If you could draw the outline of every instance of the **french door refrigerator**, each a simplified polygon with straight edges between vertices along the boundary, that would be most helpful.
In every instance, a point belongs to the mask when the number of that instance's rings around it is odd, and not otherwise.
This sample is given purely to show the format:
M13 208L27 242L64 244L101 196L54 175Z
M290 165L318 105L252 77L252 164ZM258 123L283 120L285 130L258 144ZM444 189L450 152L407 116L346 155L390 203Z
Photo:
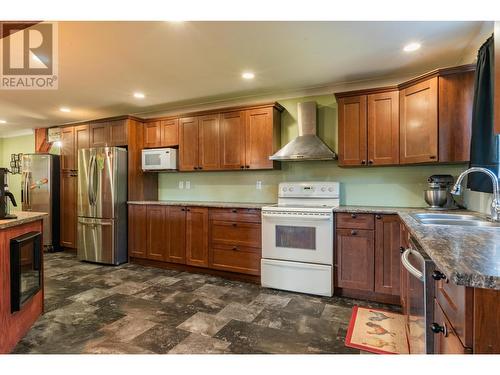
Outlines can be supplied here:
M23 154L21 166L21 193L22 211L46 212L48 215L43 218L43 246L45 251L56 251L60 250L59 240L60 228L60 222L59 175L60 171L59 156L46 153L41 153L37 154Z
M115 147L102 147L78 150L78 190L77 197L78 215L77 238L77 255L80 260L116 265L127 262L127 149Z

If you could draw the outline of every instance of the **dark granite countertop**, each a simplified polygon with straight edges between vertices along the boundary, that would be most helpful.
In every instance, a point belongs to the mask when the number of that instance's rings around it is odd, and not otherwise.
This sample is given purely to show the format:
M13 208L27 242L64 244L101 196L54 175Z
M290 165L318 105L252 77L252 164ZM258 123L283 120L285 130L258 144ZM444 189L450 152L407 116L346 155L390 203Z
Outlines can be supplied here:
M217 208L242 208L259 209L265 206L271 205L275 203L263 203L241 202L227 202L205 201L186 201L164 200L160 200L158 201L128 201L127 204L140 205L160 205L183 206L212 207Z
M47 216L47 213L38 212L16 211L10 212L18 217L15 219L0 219L0 230L13 227L24 224L29 223L41 219L45 216Z
M340 206L334 212L350 212L369 213L398 214L410 232L424 250L434 262L439 270L446 274L449 280L459 285L500 290L500 227L472 227L422 224L410 215L419 212L431 212L422 208L373 207L367 206ZM452 211L439 211L450 213L463 213L482 217L486 216L476 212L464 210L456 210Z

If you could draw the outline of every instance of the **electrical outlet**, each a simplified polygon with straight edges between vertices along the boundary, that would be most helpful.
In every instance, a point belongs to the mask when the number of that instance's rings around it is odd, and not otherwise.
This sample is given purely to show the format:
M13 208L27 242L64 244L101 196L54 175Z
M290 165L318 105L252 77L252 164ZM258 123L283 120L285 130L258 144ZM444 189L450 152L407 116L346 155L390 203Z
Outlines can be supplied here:
M178 186L179 189L184 189L184 181L179 181Z
M256 182L256 189L258 190L262 190L262 180L261 182L260 180Z
M187 189L191 189L191 186L190 181L186 181L185 184L185 188Z

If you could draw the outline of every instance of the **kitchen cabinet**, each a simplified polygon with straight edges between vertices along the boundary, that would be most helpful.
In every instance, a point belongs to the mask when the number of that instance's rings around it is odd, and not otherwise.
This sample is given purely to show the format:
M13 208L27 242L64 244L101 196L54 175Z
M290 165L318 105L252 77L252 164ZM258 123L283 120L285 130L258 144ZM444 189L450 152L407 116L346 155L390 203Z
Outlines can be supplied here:
M339 139L338 144L338 151L339 165L344 166L353 166L366 165L367 161L367 120L366 95L338 98L338 135Z
M75 146L76 150L75 151L76 162L77 164L78 156L78 150L81 149L85 148L89 148L89 125L85 124L80 125L74 126ZM77 168L78 170L78 165Z
M76 248L77 222L77 175L76 171L67 170L61 172L60 183L60 245L63 247L72 248Z
M435 299L434 308L434 321L432 324L432 330L435 334L434 343L434 354L465 354L471 351L462 345L457 335L438 302Z
M278 142L279 136L276 132L278 128L275 124L277 120L277 116L273 117L273 113L274 109L270 107L253 109L246 111L245 138L245 169L273 169L273 162L268 158L278 150Z
M198 169L205 170L218 170L220 165L219 144L219 114L208 115L199 117L199 128L198 132L199 152L198 159L199 157Z
M199 136L199 121L198 117L188 117L179 119L179 170L184 171L191 171L199 169L199 144L198 140Z
M196 207L186 208L186 263L189 265L201 267L208 267L208 208Z
M425 81L414 84L404 89L400 93L400 158L401 164L424 163L438 161L438 78L434 77Z
M378 293L400 296L400 245L401 241L400 236L400 221L398 215L375 215L375 281L374 290Z
M168 259L168 239L169 231L167 219L168 212L166 206L154 205L147 205L147 220L146 224L147 228L147 246L146 257L147 259L163 261Z
M151 122L145 122L143 126L143 134L144 132L143 139L144 139L143 144L144 148L153 148L160 147L161 143L161 121L153 121Z
M235 111L221 114L220 133L220 168L230 170L241 169L245 169L245 120L246 116L244 111Z
M368 165L391 165L399 163L399 94L396 90L382 93L371 94L367 96L367 106L368 110L367 131L368 154L367 161Z
M147 239L148 230L147 215L147 205L128 205L128 248L130 257L146 258L148 242Z
M109 141L108 145L113 146L126 146L128 143L128 129L127 122L123 120L116 120L108 122L109 132Z
M456 67L437 69L398 85L347 92L336 93L338 108L338 149L340 166L358 166L433 163L460 163L469 161L475 65L464 65Z
M89 138L90 140L90 147L102 147L106 146L110 144L110 138L111 134L110 129L107 122L97 122L95 123L91 123L89 128L90 134Z
M168 209L167 221L168 231L168 261L173 263L186 264L186 208L178 206L169 206Z
M178 120L176 117L175 119L161 120L161 147L173 147L178 146L179 142L178 127Z
M70 126L62 128L61 133L61 145L60 156L61 154L60 166L61 170L66 171L77 170L77 159L75 153L75 131L74 127Z
M336 234L337 238L336 259L337 287L366 291L373 291L374 287L374 230L346 229L337 229Z

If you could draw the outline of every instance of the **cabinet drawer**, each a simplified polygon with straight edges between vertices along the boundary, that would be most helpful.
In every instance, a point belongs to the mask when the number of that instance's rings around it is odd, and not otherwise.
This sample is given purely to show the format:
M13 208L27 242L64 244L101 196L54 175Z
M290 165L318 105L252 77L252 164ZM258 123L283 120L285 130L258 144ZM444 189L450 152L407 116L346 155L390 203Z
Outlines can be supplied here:
M211 242L214 243L238 246L261 248L261 225L257 223L247 223L223 221L211 221Z
M446 316L449 320L463 345L468 347L472 347L473 343L472 328L473 330L473 289L462 286L459 286L445 279L443 279L436 282L435 296Z
M260 249L222 245L217 245L211 248L210 263L211 268L240 273L255 275L260 275L260 262L261 258Z
M374 214L342 213L338 213L336 216L337 224L337 228L358 229L365 229L374 230Z
M234 208L229 208L225 209L219 208L210 209L210 220L229 221L252 222L261 223L261 211L258 209Z
M436 324L438 328L444 330L444 332L439 332L435 333L434 348L434 354L465 354L470 353L470 350L464 347L446 316L437 300L435 298L434 309L434 320L433 324Z

